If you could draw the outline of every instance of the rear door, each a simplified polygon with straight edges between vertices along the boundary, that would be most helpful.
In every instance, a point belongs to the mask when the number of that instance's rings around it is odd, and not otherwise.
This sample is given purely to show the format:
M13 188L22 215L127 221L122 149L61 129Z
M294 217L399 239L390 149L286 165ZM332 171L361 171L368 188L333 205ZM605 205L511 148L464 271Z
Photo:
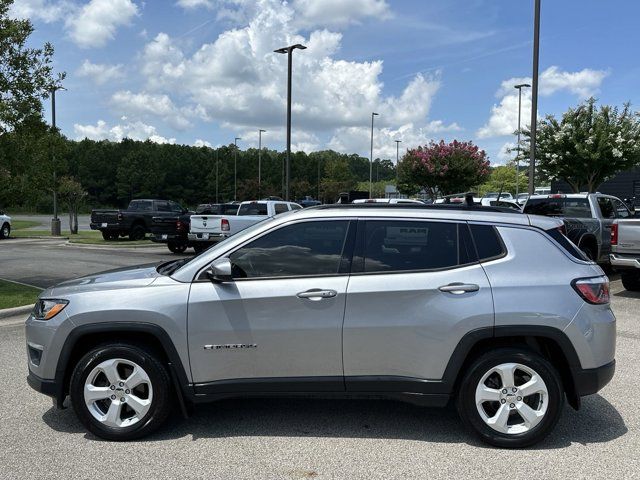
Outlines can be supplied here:
M494 316L491 290L486 276L476 257L467 223L462 222L404 219L362 220L358 226L358 236L352 274L349 282L343 334L345 380L348 391L404 391L425 392L429 387L427 380L441 380L451 355L459 341L467 332L479 328L493 326Z

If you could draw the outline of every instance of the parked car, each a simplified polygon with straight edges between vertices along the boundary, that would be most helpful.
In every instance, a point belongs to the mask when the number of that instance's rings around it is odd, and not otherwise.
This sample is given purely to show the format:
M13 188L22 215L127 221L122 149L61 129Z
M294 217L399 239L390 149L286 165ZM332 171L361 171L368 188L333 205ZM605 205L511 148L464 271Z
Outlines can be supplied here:
M293 202L263 200L241 202L236 214L218 215L191 215L190 231L188 237L197 253L209 246L235 234L254 224L281 213L303 208L298 204Z
M299 200L296 202L304 208L320 205L322 204L322 202L313 198L309 196L305 196L303 199Z
M417 204L424 205L425 203L420 200L411 199L405 198L407 199L399 198L375 198L371 199L356 199L351 203L358 204L369 203L392 204Z
M611 247L610 262L616 271L620 272L622 284L626 290L633 291L640 291L640 218L628 218L613 221L611 232Z
M253 225L198 256L165 263L99 273L44 290L25 326L30 386L53 397L55 406L64 408L66 396L83 425L97 436L115 441L140 438L159 428L171 413L173 399L187 416L196 403L239 396L284 395L366 397L384 396L430 406L443 406L454 400L463 422L484 441L500 447L525 447L540 441L554 429L566 401L578 410L581 397L598 391L611 380L615 369L615 318L609 306L609 283L600 266L584 258L559 230L563 223L555 218L497 212L485 207L435 207L415 205L330 205L281 214Z
M0 211L0 239L4 239L9 237L11 232L11 218L2 211Z
M500 200L509 200L513 201L514 200L512 194L508 192L490 192L485 194L482 198L483 199Z
M529 197L529 194L527 193L519 193L516 198L516 202L520 205L524 205Z
M563 219L565 225L567 237L576 244L587 257L601 263L609 263L609 255L611 251L611 226L616 218L628 218L633 215L626 205L618 198L597 193L590 194L584 193L577 194L565 194L533 195L527 201L523 209L524 213L557 217Z
M188 248L193 246L188 237L190 226L190 218L194 212L188 212L181 215L173 216L157 216L152 218L151 231L151 241L158 243L166 243L170 251L174 253L182 253ZM195 214L216 215L220 215L229 214L234 215L238 211L239 204L230 204L200 204L196 209Z
M522 207L516 202L512 200L502 199L499 200L485 197L481 199L480 204L483 206L499 207L506 208L519 212L522 212Z
M188 211L181 207L178 203L168 200L144 199L137 199L130 202L127 210L114 210L96 209L92 210L90 228L101 231L104 240L115 240L119 237L128 235L131 240L139 240L144 238L146 234L150 232L153 217L165 216L169 217L183 214Z

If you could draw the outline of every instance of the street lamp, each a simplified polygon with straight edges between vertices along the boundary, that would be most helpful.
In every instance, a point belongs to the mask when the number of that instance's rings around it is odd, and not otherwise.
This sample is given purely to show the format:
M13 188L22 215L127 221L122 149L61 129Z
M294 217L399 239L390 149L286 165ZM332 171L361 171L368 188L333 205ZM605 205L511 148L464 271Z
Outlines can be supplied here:
M259 159L258 170L258 198L260 198L261 194L261 155L262 151L261 136L263 132L267 131L263 129L259 129L259 150L258 154L259 156L258 161Z
M535 4L534 15L534 32L533 55L532 90L531 123L530 128L530 162L529 169L528 192L531 196L534 192L536 143L537 123L538 78L539 56L540 9L541 5L540 0L534 0Z
M219 148L216 148L216 187L215 185L216 194L215 199L216 197L216 203L220 202L219 201L219 152Z
M237 149L237 141L241 139L241 137L235 137L234 142L234 147L235 145L234 152L234 201L237 201Z
M307 47L301 44L297 44L275 50L274 51L275 53L288 54L288 69L287 92L287 125L286 156L286 180L285 199L289 202L290 182L290 161L291 139L291 108L292 100L291 102L292 79L292 54L294 49L306 49Z
M54 148L52 148L53 176L53 201L54 217L51 221L51 236L61 236L61 223L58 217L57 192L57 183ZM51 96L51 107L52 129L55 134L56 129L56 115L55 94L57 90L68 90L61 86L52 86L50 90Z
M521 100L522 88L530 88L532 85L524 83L513 86L518 90L518 116L517 139L517 146L516 169L516 200L519 193L519 162L521 151L521 139L520 141L521 133Z
M373 155L373 137L374 121L374 117L379 115L378 113L374 112L372 112L371 117L371 132L370 155L370 170L369 193L369 198L372 198L372 175Z
M398 185L399 181L399 171L398 167L399 163L399 144L403 141L399 140L395 140L396 144L396 191L396 195L399 197Z

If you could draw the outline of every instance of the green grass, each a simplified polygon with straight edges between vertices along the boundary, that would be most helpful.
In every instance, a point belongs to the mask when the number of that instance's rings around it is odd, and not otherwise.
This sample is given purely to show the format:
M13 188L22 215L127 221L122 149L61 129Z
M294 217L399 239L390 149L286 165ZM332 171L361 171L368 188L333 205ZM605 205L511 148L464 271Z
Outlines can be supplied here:
M26 286L3 280L0 280L0 309L17 307L36 303L37 298L41 291L40 289L33 287Z
M12 224L11 227L13 231L18 230L34 227L40 225L40 222L31 221L25 220L12 220Z
M155 245L149 240L131 241L126 237L113 241L105 241L99 231L79 231L78 234L72 234L62 231L62 237L69 239L70 243L76 244L93 245L101 245L117 247L126 247L142 245ZM11 236L19 238L29 237L50 236L50 230L30 230L21 229L12 231Z

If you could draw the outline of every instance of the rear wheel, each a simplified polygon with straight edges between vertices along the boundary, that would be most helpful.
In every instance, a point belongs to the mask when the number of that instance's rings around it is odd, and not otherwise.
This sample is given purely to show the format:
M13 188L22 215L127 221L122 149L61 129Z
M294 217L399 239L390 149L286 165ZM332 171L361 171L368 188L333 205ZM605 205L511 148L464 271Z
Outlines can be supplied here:
M173 242L169 242L167 245L169 250L174 253L179 254L183 253L186 249L188 245L180 243Z
M112 344L98 347L86 354L76 365L71 378L70 393L73 407L79 419L89 431L102 438L109 440L130 440L147 435L161 426L166 419L171 409L170 380L167 370L153 354L136 346L125 344Z
M129 234L129 239L133 241L140 240L144 239L146 234L145 228L141 225L138 224L133 226L132 227Z
M543 357L530 351L510 348L503 348L491 351L474 361L462 381L457 400L457 409L464 423L484 441L494 446L510 448L520 448L530 446L544 439L556 425L564 402L564 395L559 374Z
M118 238L118 234L104 231L102 231L102 236L105 241L110 241L117 240Z
M198 254L204 251L208 246L208 245L199 244L195 244L193 247L196 254Z
M589 245L581 245L579 248L585 255L589 260L596 261L596 255L597 255L593 247Z
M4 239L5 238L9 238L11 229L9 224L8 223L4 223L2 226L2 228L0 230L0 238Z
M621 280L623 285L626 290L631 291L640 291L640 272L621 272Z

